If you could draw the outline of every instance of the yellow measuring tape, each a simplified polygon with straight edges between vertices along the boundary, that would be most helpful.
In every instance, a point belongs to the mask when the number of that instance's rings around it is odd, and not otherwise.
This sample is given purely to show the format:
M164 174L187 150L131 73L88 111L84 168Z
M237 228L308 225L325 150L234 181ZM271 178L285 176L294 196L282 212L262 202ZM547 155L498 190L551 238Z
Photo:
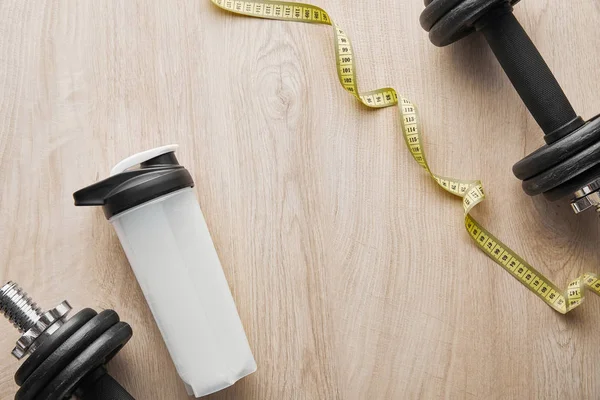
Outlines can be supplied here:
M321 8L308 4L289 2L261 0L211 0L213 4L227 11L248 16L269 19L329 25L333 27L338 78L342 86L360 102L369 108L384 108L398 105L400 113L402 130L405 141L413 157L443 189L462 199L465 225L469 234L480 249L489 257L555 310L564 314L577 307L583 302L586 288L600 295L600 280L594 273L586 273L570 282L566 290L562 291L542 274L526 262L507 246L486 230L470 215L470 211L485 198L481 182L477 180L460 180L441 176L432 172L426 160L421 138L421 127L416 106L406 98L399 96L393 88L385 88L359 93L357 82L354 54L350 40L344 31L330 19L329 15Z

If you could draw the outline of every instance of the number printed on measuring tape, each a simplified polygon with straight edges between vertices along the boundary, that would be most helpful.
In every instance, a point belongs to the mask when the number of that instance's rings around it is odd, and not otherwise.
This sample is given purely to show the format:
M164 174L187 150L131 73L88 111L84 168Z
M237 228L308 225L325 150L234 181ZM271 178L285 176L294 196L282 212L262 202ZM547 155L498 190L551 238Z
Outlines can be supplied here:
M437 183L441 188L462 199L465 226L468 233L476 244L484 253L555 310L564 314L583 303L586 289L600 295L600 279L594 273L586 273L570 282L565 290L561 290L542 274L479 224L469 212L486 198L481 182L477 180L462 180L441 176L432 172L426 160L421 135L422 131L416 106L409 100L401 96L392 88L384 88L363 92L359 91L356 76L356 68L352 44L345 31L332 21L326 11L314 5L293 2L258 0L211 0L213 4L229 12L260 18L328 25L332 25L338 78L343 88L364 105L371 108L385 108L397 105L399 110L402 133L409 151L414 159Z

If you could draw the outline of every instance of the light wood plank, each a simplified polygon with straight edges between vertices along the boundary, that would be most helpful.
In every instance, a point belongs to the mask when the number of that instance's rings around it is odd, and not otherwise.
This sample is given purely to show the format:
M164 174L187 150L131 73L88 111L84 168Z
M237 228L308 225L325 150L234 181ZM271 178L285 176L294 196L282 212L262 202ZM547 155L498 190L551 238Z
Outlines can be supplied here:
M194 173L196 189L259 367L257 372L211 399L575 398L598 398L600 299L590 298L582 308L566 318L555 313L474 248L463 229L460 203L437 189L412 160L401 139L396 110L368 111L346 94L336 80L330 28L232 16L213 7L208 0L146 1L39 1L2 0L0 12L0 281L16 280L47 308L67 298L75 307L113 308L134 327L134 338L111 364L111 372L139 399L183 399L187 397L114 232L99 210L74 208L71 192L106 176L112 164L134 152L169 143L180 143L179 159ZM449 48L435 49L417 23L423 5L417 1L377 0L362 2L319 1L320 5L351 35L358 60L360 86L366 89L391 85L420 105L429 159L434 170L452 176L482 179L490 199L476 213L485 225L561 286L583 271L599 272L599 219L573 216L566 204L528 198L510 171L512 164L544 143L541 135L481 37L473 36ZM598 57L600 12L597 2L577 0L566 2L529 1L518 4L516 12L580 114L588 119L600 110ZM0 322L0 398L11 398L17 388L11 379L19 363L9 355L18 333Z

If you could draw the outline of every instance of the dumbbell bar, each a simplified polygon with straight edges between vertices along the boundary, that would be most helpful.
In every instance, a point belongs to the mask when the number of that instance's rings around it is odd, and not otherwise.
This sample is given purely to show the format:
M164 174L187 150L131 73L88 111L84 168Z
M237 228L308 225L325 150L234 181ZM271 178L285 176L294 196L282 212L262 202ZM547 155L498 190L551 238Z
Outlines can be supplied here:
M526 157L514 165L513 170L516 177L522 180L523 189L530 196L541 194L553 201L572 194L572 207L577 213L593 206L600 207L598 192L600 185L600 118L595 117L585 122L577 115L557 81L535 46L512 13L512 6L519 0L425 0L426 7L420 18L421 25L428 31L431 42L438 46L448 45L475 31L482 32L497 59L530 112L545 134L546 145Z

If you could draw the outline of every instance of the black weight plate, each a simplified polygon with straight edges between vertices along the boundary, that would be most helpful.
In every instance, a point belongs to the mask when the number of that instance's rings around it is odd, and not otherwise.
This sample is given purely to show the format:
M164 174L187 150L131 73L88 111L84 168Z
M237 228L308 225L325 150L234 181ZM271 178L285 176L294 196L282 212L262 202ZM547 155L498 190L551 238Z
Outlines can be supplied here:
M15 372L15 381L20 387L23 383L46 358L74 333L92 318L97 315L97 312L87 307L76 314L64 323L57 331L52 334L27 358L19 369Z
M426 7L421 14L419 18L420 23L422 27L425 31L429 31L436 22L453 8L459 3L464 0L426 0L425 3Z
M527 156L513 166L513 172L516 177L522 180L527 180L549 168L560 163L579 152L599 141L600 141L600 116L596 116L578 129L568 135L549 145L545 145Z
M119 322L107 330L82 352L50 382L38 396L35 400L49 400L62 399L71 395L77 387L79 382L88 374L106 363L111 358L125 345L132 335L131 327L127 323Z
M600 163L600 141L571 157L559 164L554 166L531 178L522 182L523 189L527 194L532 196L549 191L571 180Z
M555 201L568 196L573 198L574 192L597 179L600 178L600 163L572 179L548 191L543 193L544 197L550 201Z
M433 25L429 31L429 37L431 42L438 47L442 47L450 44L473 32L475 29L472 25L491 9L503 4L510 4L515 3L508 0L463 0L445 14ZM434 2L432 2L429 7L433 6Z
M91 319L70 337L42 362L39 366L28 378L17 392L15 396L15 400L33 400L37 395L54 377L92 343L105 332L119 321L117 313L112 310L105 310Z

